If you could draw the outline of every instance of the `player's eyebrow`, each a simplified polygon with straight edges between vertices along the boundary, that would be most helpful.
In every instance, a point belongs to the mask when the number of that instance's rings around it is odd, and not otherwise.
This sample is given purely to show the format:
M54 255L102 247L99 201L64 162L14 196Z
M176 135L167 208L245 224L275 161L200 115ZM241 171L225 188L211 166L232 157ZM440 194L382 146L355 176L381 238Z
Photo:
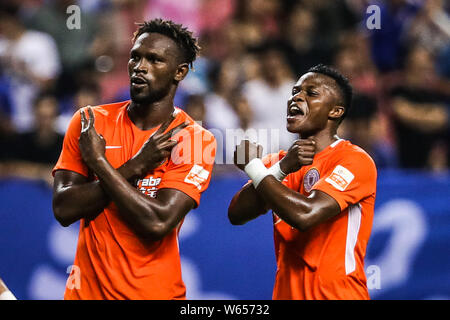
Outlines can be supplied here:
M293 86L292 91L302 89L308 90L312 89L316 89L320 88L320 85L316 84L303 84L304 83L297 85L297 84Z
M141 50L142 51L140 47L142 46L133 46L130 51L130 56L133 55L137 54L141 54Z
M147 50L141 47L143 46L139 46L137 47L133 47L130 51L130 56L137 55L145 56L146 57L157 58L164 61L167 56L175 56L175 54L171 52L169 51L171 50L166 50L164 53L158 50L151 49Z

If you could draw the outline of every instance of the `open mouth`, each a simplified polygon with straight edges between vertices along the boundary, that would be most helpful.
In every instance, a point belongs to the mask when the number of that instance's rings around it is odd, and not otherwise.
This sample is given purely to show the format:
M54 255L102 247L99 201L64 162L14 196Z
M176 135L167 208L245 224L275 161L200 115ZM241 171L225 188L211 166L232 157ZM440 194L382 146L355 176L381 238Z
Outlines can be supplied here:
M305 110L297 105L295 104L294 104L290 106L288 110L288 117L305 116L306 114Z
M139 86L148 84L146 83L148 82L144 79L140 77L131 77L131 84L133 85L137 85Z

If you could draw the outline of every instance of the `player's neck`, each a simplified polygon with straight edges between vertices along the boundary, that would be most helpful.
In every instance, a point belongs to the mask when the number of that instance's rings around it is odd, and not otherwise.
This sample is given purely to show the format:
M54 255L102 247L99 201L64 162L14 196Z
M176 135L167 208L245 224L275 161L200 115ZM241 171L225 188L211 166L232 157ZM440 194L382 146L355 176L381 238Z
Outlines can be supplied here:
M144 104L137 103L132 101L128 109L128 116L135 126L142 130L148 130L153 128L159 125L165 121L174 110L173 99L164 99L156 102Z
M320 152L336 141L340 139L339 138L335 132L321 131L313 135L302 137L304 136L299 137L302 139L313 139L316 143L316 154Z

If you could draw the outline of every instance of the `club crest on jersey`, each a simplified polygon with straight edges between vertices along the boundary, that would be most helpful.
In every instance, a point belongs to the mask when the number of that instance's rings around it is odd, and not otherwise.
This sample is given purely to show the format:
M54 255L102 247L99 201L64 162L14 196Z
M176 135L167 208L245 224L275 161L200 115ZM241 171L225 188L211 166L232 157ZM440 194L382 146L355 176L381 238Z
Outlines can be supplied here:
M315 168L310 168L304 176L303 182L304 190L309 193L316 182L320 179L320 175L319 171Z

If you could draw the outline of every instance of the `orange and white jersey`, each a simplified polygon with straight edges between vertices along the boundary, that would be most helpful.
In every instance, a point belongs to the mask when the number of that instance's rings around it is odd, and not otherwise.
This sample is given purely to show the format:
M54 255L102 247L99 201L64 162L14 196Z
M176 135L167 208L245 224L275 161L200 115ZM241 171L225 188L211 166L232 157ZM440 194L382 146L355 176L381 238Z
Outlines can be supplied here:
M81 219L78 245L74 264L80 277L79 286L67 284L64 299L184 299L186 290L181 276L181 269L178 245L178 238L179 227L173 229L163 240L151 242L140 239L119 216L117 206L112 202L93 220ZM178 189L192 198L199 205L201 194L208 188L215 155L216 142L213 135L199 125L182 110L175 107L176 115L168 130L184 122L191 124L171 138L180 142L173 150L171 157L136 183L135 187L148 196L155 197L159 189L166 188ZM150 130L139 130L128 117L127 108L130 101L93 107L96 131L103 136L106 142L105 156L113 167L117 168L133 157L158 127ZM80 114L78 111L72 119L65 137L62 152L53 172L57 170L70 170L89 177L90 173L81 156L78 141L81 129ZM76 276L71 274L69 280Z
M372 225L376 192L377 171L374 162L365 151L345 140L338 140L316 155L311 165L303 167L298 171L287 176L281 183L307 197L314 190L319 190L334 198L341 208L340 213L303 233L289 225L273 213L275 247L277 264L277 269L273 295L273 299L369 299L364 270L364 259ZM267 167L285 156L285 150L265 157L264 161Z

